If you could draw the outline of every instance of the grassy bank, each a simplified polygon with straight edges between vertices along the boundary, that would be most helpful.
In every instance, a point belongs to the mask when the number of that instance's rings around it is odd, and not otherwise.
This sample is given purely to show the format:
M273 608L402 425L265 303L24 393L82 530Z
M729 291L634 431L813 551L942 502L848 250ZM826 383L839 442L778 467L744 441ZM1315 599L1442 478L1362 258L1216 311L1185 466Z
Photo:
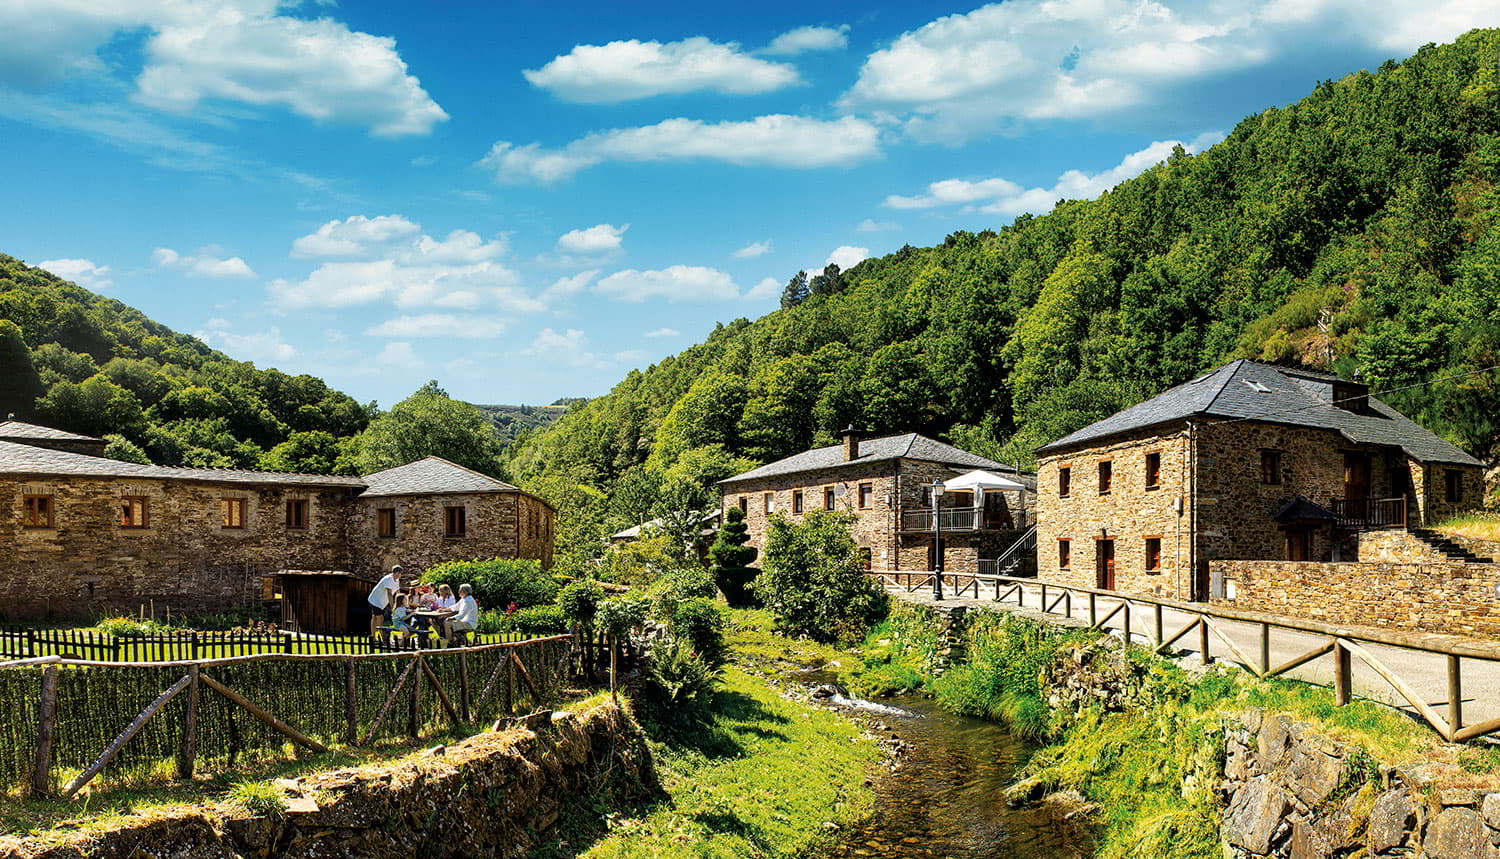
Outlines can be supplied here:
M786 668L816 667L835 662L853 666L855 659L830 647L772 636L769 617L762 613L735 611L727 638L734 654L708 722L698 730L669 733L655 731L650 741L666 796L649 806L604 815L605 831L597 831L597 819L571 821L550 855L601 857L779 857L812 853L831 831L824 823L847 824L871 814L874 792L864 781L879 757L878 749L847 719L823 709L791 701L777 693L775 678ZM608 806L607 798L600 798L600 812Z
M1194 673L1141 647L1127 647L1094 631L1070 630L1002 613L977 613L966 631L967 659L939 674L932 669L939 647L936 616L928 610L897 604L890 618L870 634L851 682L864 695L895 691L928 693L953 712L990 719L1044 743L1022 773L1018 792L1036 794L1072 789L1099 807L1094 819L1099 857L1220 857L1218 788L1226 718L1250 708L1286 713L1317 725L1320 733L1365 749L1376 762L1397 764L1429 757L1439 744L1426 729L1389 709L1365 701L1336 708L1330 690L1290 680L1259 681L1246 672L1218 667ZM1488 767L1490 760L1475 758L1472 768Z

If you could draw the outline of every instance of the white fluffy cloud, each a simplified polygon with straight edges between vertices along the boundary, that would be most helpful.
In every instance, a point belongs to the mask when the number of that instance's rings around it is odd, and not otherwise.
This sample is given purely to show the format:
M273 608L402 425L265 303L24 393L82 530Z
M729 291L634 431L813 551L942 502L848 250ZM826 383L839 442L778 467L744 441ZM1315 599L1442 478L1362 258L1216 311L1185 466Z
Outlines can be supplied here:
M503 238L487 240L472 231L456 229L440 240L421 232L420 225L398 215L369 218L358 216L331 222L293 243L293 253L305 256L340 256L357 258L325 262L300 281L277 279L268 286L274 302L283 309L316 308L344 308L387 301L403 309L428 307L449 309L535 312L544 306L519 288L519 275L497 260L508 250Z
M597 254L617 250L622 247L623 235L629 228L629 224L618 227L605 223L582 229L574 229L562 235L556 242L558 250L569 253L586 254Z
M493 171L497 181L509 183L533 182L548 183L566 179L580 171L607 161L646 162L709 160L744 166L762 166L805 169L856 164L877 154L879 132L874 124L852 115L834 121L787 115L766 115L751 120L710 123L682 118L670 119L654 125L592 133L556 149L546 149L536 142L522 146L504 141L496 142L479 165Z
M583 331L576 329L568 329L561 333L549 327L541 330L522 354L544 359L548 362L576 368L585 367L603 368L607 364L595 353L589 349L587 336Z
M1350 47L1404 54L1426 42L1448 40L1470 27L1492 25L1500 11L1495 0L1257 0L1210 0L1168 4L1151 0L1006 0L966 13L942 17L902 35L867 58L857 81L841 102L847 110L890 111L918 139L951 142L1024 119L1084 118L1143 108L1170 99L1177 90L1213 76L1270 66L1292 53Z
M1221 132L1205 133L1189 143L1174 140L1156 141L1143 149L1126 155L1119 164L1107 170L1091 174L1076 169L1065 171L1051 188L1026 188L1008 179L992 178L979 180L949 179L930 183L924 194L912 196L889 195L883 205L898 209L925 209L946 206L960 206L988 213L1013 216L1028 212L1038 214L1049 212L1059 200L1092 198L1169 157L1175 147L1182 146L1189 152L1200 151L1223 139Z
M589 269L570 276L561 277L556 280L543 291L543 298L547 299L577 294L583 290L595 280L602 271L598 269Z
M414 236L420 233L420 225L398 214L374 216L353 215L341 221L336 219L324 224L314 233L300 237L293 242L292 254L301 257L342 257L359 256L389 242Z
M737 259L749 259L761 256L772 251L773 247L772 241L768 239L769 240L754 242L733 252L732 256Z
M306 19L275 14L283 4L274 0L126 0L110 3L62 2L0 4L0 27L6 32L9 46L0 61L0 84L32 88L43 87L76 75L106 76L112 72L97 51L120 35L144 32L143 63L135 83L135 100L155 108L185 115L200 112L202 103L218 101L283 108L310 119L363 125L382 137L423 134L448 117L410 73L391 38L358 32L331 18Z
M433 313L429 314L405 315L384 321L368 329L365 333L370 336L404 338L453 338L476 339L496 337L504 331L508 324L508 320L495 317Z
M218 258L206 253L194 256L185 256L172 249L166 248L156 248L152 254L152 262L159 267L184 271L194 276L208 278L252 278L257 275L250 266L240 257Z
M841 270L847 270L865 259L869 258L869 248L844 245L839 247L832 251L825 262L825 266L829 264L837 264Z
M761 53L771 55L794 55L809 52L844 49L847 45L848 24L836 27L816 26L806 26L797 28L777 36Z
M700 36L673 42L626 40L600 45L579 45L538 69L524 70L523 75L532 84L566 100L585 103L606 104L661 95L708 91L737 95L762 93L801 83L796 69L789 65L762 60L742 52L736 43L717 43Z
M674 337L681 336L678 330L667 327L663 327L645 333L644 337L651 338Z
M217 318L206 321L204 330L196 332L195 336L209 345L221 349L236 359L262 363L291 360L297 353L297 349L283 341L280 329L273 327L264 331L241 334L235 333L227 320Z
M765 277L745 293L744 298L749 301L756 301L774 298L780 296L784 287L783 283L772 277Z
M857 225L856 230L863 233L890 231L900 229L900 225L896 223L887 221L879 221L867 218Z
M426 364L415 351L410 343L406 341L392 341L387 343L375 357L377 363L387 366L404 369L417 369L422 367Z
M112 286L113 282L109 275L110 267L96 265L92 260L81 258L64 258L37 262L38 267L92 290L103 290Z
M727 273L709 267L674 265L660 270L623 270L609 275L598 282L594 289L600 294L628 302L641 302L651 298L662 298L672 302L730 300L739 296L739 288Z

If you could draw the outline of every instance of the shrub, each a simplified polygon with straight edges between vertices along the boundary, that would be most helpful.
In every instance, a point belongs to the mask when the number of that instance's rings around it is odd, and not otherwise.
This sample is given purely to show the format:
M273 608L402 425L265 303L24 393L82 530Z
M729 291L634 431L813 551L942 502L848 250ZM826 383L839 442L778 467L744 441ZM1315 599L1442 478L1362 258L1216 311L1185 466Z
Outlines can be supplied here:
M131 635L145 635L158 634L169 631L173 628L154 620L140 620L126 616L119 616L102 619L95 624L95 629L114 635L126 636Z
M627 636L632 630L642 626L649 615L651 601L647 597L625 595L606 599L598 605L597 624L600 629L618 637Z
M603 589L596 582L589 580L581 580L570 583L561 589L558 598L558 604L566 621L587 628L592 627L600 603L604 597Z
M809 637L821 641L856 641L887 613L889 602L884 590L867 576L850 530L855 517L845 512L812 511L797 523L779 515L771 518L763 569L752 585L755 593L773 613L777 630L788 635Z
M724 614L713 601L699 597L681 601L668 617L671 632L676 640L688 644L697 655L710 665L720 665L726 660L724 634L727 623Z
M736 507L730 507L725 514L725 521L709 551L715 565L713 572L716 583L730 605L738 607L755 605L755 600L750 585L760 571L750 566L759 554L755 547L746 545L750 539L748 528L744 523L745 512Z
M473 586L474 596L481 606L502 609L514 602L523 607L552 603L558 594L558 584L552 576L543 571L539 561L528 559L502 560L489 560L444 562L429 568L422 573L421 582L429 584L448 584L456 593L460 584L468 583Z
M685 600L697 598L713 599L718 593L716 584L709 572L701 567L682 567L663 574L653 583L648 592L656 603L656 612L659 617L668 618L673 614L678 604Z
M693 563L682 556L680 547L675 546L669 536L649 531L636 541L610 547L602 557L601 578L607 581L637 587L647 586L664 574Z
M695 654L686 642L676 640L659 644L652 649L642 681L637 701L643 718L656 724L681 727L704 721L709 713L709 706L722 679L722 669Z
M493 610L487 614L500 617L500 631L510 631L535 635L551 635L566 632L566 622L561 608L555 605L539 605L520 609L508 615Z

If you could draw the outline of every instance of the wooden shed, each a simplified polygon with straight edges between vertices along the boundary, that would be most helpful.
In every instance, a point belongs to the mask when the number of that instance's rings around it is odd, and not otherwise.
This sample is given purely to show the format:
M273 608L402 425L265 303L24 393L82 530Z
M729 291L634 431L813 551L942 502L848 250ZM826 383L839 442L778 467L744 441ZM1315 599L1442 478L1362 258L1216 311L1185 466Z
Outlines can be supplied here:
M347 571L280 570L274 576L274 587L280 595L280 625L282 629L304 633L325 634L368 633L369 627L368 595L375 582Z

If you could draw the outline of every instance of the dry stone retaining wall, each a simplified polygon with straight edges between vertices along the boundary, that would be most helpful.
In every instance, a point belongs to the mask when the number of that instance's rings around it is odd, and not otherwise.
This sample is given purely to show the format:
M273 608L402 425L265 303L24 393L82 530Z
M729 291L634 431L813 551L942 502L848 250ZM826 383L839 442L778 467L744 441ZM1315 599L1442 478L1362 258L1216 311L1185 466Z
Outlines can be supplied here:
M523 857L544 844L570 803L587 803L595 791L605 790L622 799L646 797L658 791L653 760L640 730L619 707L607 703L580 713L537 714L511 730L481 734L433 753L383 764L316 774L286 785L292 797L287 813L278 819L252 817L224 808L178 807L126 817L118 824L94 833L75 832L57 838L0 838L0 859L137 859L142 856L193 859L250 856L338 859L433 857Z

